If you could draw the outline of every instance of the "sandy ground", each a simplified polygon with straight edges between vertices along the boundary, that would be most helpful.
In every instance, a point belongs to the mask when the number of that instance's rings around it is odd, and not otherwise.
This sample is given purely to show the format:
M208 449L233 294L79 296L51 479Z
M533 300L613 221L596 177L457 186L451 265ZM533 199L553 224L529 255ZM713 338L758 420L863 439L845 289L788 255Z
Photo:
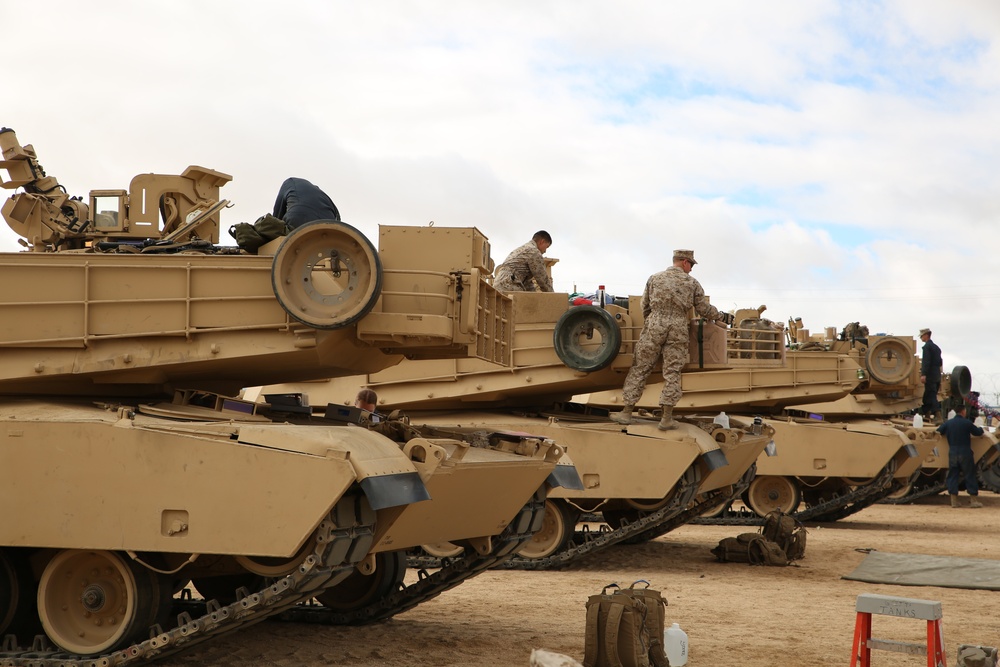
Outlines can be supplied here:
M952 509L944 495L903 506L877 505L841 522L810 525L806 555L797 567L763 567L718 563L709 551L721 538L745 531L735 526L685 526L648 544L612 548L556 573L489 571L423 605L383 623L361 628L329 628L269 621L161 663L167 665L272 666L335 666L404 665L412 667L476 666L527 666L532 648L543 648L583 660L585 600L610 582L629 583L642 577L668 598L668 622L677 622L689 634L689 665L739 665L746 667L849 665L854 628L856 596L865 592L942 602L948 665L954 664L958 644L1000 645L1000 627L994 615L1000 592L882 585L842 580L865 556L862 549L971 558L1000 558L1000 496L983 493L984 509ZM925 643L926 621L874 616L874 637ZM926 658L875 651L872 658L875 665L926 665Z

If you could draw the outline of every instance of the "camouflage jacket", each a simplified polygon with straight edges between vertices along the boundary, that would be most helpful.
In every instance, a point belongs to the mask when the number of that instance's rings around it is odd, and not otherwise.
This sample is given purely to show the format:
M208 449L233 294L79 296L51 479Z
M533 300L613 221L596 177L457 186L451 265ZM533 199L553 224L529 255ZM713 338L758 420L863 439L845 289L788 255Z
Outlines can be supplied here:
M694 308L697 314L710 320L718 320L722 317L720 311L710 304L700 283L680 268L673 266L648 278L641 302L644 319L679 320L686 321L690 309Z
M504 291L536 291L531 278L537 283L540 291L547 292L553 292L552 282L548 274L542 253L538 249L534 241L530 241L511 252L504 261L496 269L494 285L497 289Z

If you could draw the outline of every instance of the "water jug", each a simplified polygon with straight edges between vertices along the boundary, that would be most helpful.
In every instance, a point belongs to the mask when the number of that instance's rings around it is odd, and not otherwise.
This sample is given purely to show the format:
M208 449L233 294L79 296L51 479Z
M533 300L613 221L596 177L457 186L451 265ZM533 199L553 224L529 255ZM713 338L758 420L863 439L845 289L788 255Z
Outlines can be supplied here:
M714 423L728 429L730 427L729 416L723 411L713 419Z
M923 428L923 419L921 414L916 413L913 418L913 428Z
M664 629L664 642L665 650L669 663L670 667L680 667L687 664L688 654L688 638L686 633L680 628L678 623L673 623L671 627Z
M596 305L603 308L607 305L606 300L606 291L604 285L599 285L598 289L595 296L595 301L594 305Z

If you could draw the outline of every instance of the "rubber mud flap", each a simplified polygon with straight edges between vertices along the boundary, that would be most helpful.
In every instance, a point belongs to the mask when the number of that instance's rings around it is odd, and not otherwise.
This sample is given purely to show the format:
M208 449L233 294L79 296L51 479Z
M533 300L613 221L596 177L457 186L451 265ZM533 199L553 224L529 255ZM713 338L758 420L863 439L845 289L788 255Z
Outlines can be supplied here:
M563 314L554 327L553 340L555 351L562 362L571 369L586 372L593 372L607 367L617 356L621 343L621 332L615 319L609 312L599 306L573 306Z

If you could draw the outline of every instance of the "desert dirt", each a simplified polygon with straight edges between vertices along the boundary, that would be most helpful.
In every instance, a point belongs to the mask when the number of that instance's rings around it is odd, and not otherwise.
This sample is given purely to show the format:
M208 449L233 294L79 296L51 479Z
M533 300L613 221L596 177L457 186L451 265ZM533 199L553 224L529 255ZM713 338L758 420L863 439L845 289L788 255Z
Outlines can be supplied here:
M689 666L739 665L747 667L850 665L857 595L869 593L942 602L947 665L954 664L959 644L1000 645L1000 626L994 613L1000 592L872 584L841 579L866 557L862 550L992 559L1000 556L1000 496L983 492L984 509L951 509L946 495L924 498L911 505L875 505L837 523L809 524L805 558L792 567L769 567L717 562L709 550L721 539L748 530L737 526L684 526L647 544L615 546L563 570L546 572L489 571L387 622L365 627L335 628L269 621L163 661L163 665L273 666L280 667L403 665L410 667L480 666L527 666L532 648L547 649L583 661L586 599L612 582L626 585L643 578L668 598L667 623L676 622L689 634ZM927 621L873 616L873 637L925 644ZM874 665L926 665L926 658L873 650Z

